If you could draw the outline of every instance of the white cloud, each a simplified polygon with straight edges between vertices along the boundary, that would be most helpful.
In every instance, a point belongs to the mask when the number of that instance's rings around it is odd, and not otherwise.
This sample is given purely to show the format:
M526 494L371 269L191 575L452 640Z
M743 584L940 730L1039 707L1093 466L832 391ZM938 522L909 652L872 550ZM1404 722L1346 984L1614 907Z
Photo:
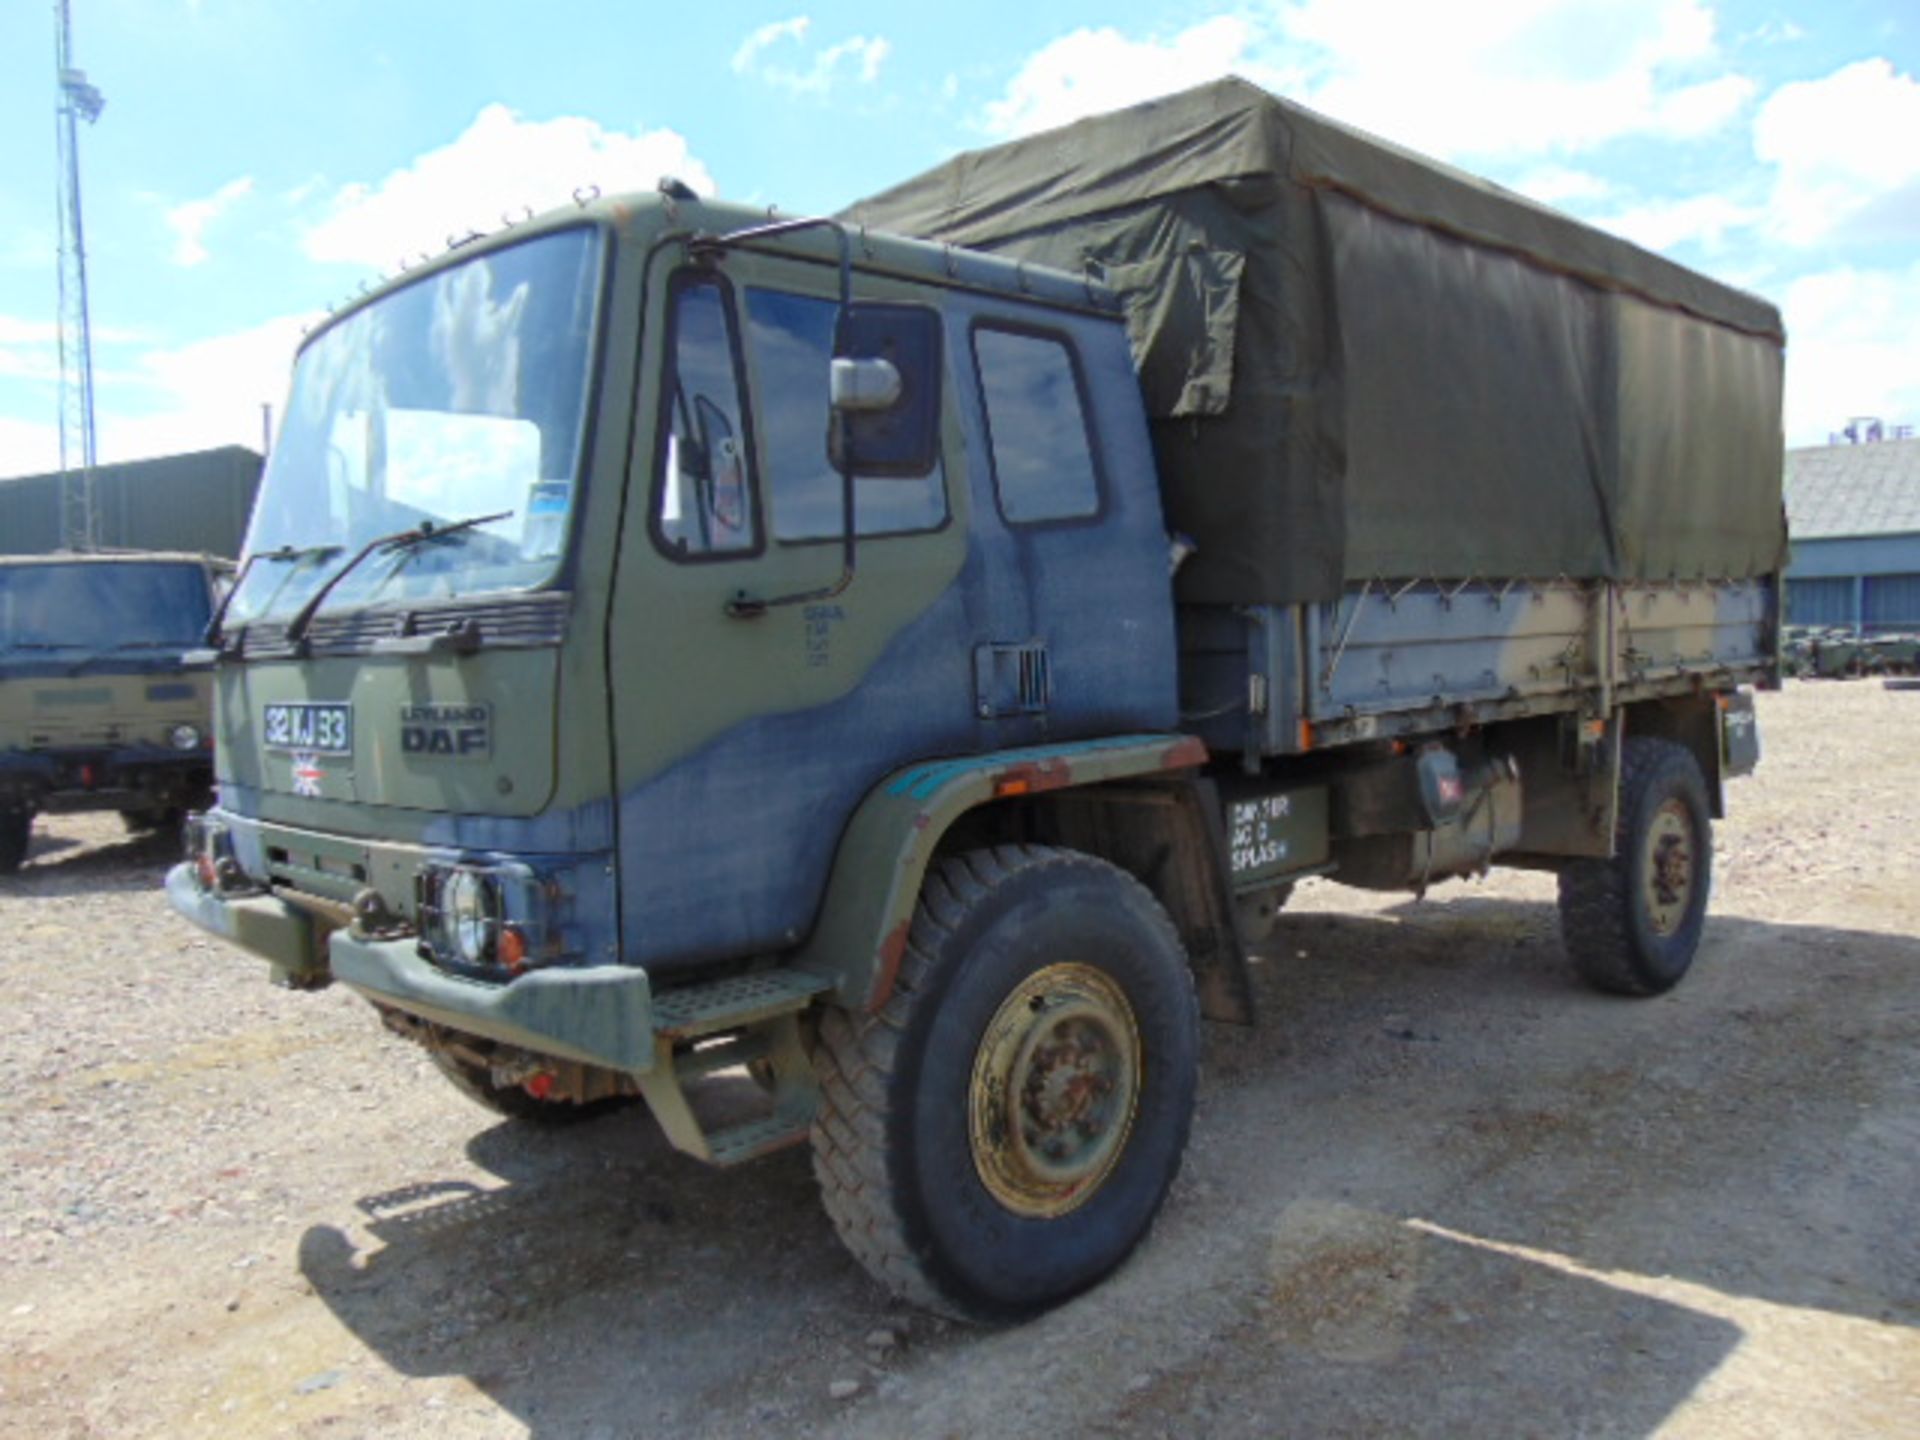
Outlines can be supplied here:
M55 343L58 338L58 326L54 321L24 320L17 317L0 314L0 346L18 346Z
M824 95L848 77L868 85L876 81L882 65L891 53L891 43L883 37L854 36L813 51L803 65L782 64L768 57L774 52L784 53L790 46L804 49L812 22L810 17L803 15L764 25L752 32L736 50L729 64L736 74L754 76L780 89L803 95Z
M803 15L786 20L768 23L753 31L737 49L731 61L731 67L736 74L750 74L760 53L784 39L789 39L797 43L803 42L811 23L810 17Z
M1783 85L1762 106L1753 125L1756 156L1779 167L1771 208L1773 230L1788 243L1806 245L1847 232L1858 233L1862 219L1894 220L1893 230L1920 240L1920 209L1909 192L1920 180L1920 84L1881 57L1850 64L1821 79Z
M212 223L254 190L253 178L244 176L226 183L208 197L183 203L166 211L165 222L175 235L175 246L172 258L176 265L188 268L203 263L210 257L204 243L205 232Z
M1764 219L1765 211L1759 207L1743 205L1723 195L1708 194L1673 200L1652 201L1597 218L1594 223L1650 249L1666 251L1684 243L1694 243L1709 251L1719 249L1730 231L1743 230Z
M261 446L261 404L280 405L287 388L293 355L301 339L304 317L281 317L243 331L140 355L136 372L99 385L100 450L104 460L120 461L230 444Z
M1788 333L1786 428L1789 444L1820 443L1851 416L1876 415L1892 423L1920 423L1920 349L1913 337L1920 334L1920 262L1901 270L1836 269L1800 278L1787 287L1782 306Z
M1286 0L1263 9L1219 17L1167 36L1135 39L1111 28L1073 31L1030 57L983 115L983 128L1000 135L1020 135L1237 72L1327 113L1422 151L1451 158L1541 155L1636 135L1695 140L1731 123L1754 96L1753 82L1726 70L1717 53L1713 11L1705 0L1484 0L1467 8L1417 0Z
M1805 38L1806 31L1793 21L1769 19L1742 38L1768 45L1789 44Z
M0 479L53 472L59 468L59 432L55 423L30 421L8 416L0 416Z
M1080 29L1054 40L1026 60L1001 97L986 106L981 127L997 136L1019 136L1055 127L1087 116L1162 96L1236 72L1252 78L1264 68L1253 54L1261 33L1251 21L1238 16L1221 16L1193 26L1164 40L1134 40L1112 28Z
M0 379L56 386L60 377L59 328L54 320L30 320L0 313ZM136 332L113 327L95 326L92 331L95 350L95 385L112 372L103 363L101 352L106 349L138 342L141 338Z
M503 215L519 215L526 206L537 211L568 203L575 188L595 184L605 193L652 188L663 175L674 175L705 194L715 189L711 175L680 134L666 129L632 133L606 129L591 119L572 117L530 122L501 104L484 107L468 130L447 146L427 152L376 184L356 183L339 188L328 203L328 214L304 233L304 249L310 258L392 270L401 258L442 251L450 235L498 230Z
M1308 102L1340 118L1426 151L1451 157L1535 154L1558 148L1583 149L1632 134L1695 139L1730 121L1753 93L1750 80L1721 71L1714 39L1714 13L1705 0L1495 0L1465 8L1406 0L1302 0L1279 11L1285 39L1307 48L1313 70Z
M1754 97L1757 87L1749 77L1728 74L1709 81L1683 87L1657 96L1654 102L1652 131L1671 140L1699 139L1718 132L1732 122Z
M1617 187L1612 181L1590 172L1566 167L1546 166L1523 174L1511 182L1512 189L1543 204L1560 205L1605 199L1616 193Z
M281 404L304 321L290 316L245 330L168 349L147 350L111 367L95 366L98 453L104 463L113 463L234 444L260 448L263 404ZM46 422L0 416L0 476L42 473L59 468L59 430L51 393L58 374L51 327L0 317L0 378L45 382ZM7 357L22 355L15 341L25 342L30 372L16 369Z

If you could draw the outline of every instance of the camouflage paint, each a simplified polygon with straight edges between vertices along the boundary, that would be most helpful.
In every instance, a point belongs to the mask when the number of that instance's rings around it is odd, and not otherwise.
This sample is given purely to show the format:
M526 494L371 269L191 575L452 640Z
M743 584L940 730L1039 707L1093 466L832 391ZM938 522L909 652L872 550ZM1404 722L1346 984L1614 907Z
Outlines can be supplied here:
M852 585L831 600L738 618L725 605L738 592L767 597L827 585L840 571L838 545L767 540L761 553L684 562L664 553L630 510L611 620L623 957L659 973L716 959L790 949L814 929L841 831L868 790L894 769L930 755L966 755L1052 737L1095 736L1174 725L1172 609L1158 491L1123 328L1114 318L1040 309L1022 298L949 290L924 272L919 279L859 276L860 298L938 306L944 326L942 456L950 520L937 532L861 538ZM970 340L973 321L988 316L1045 327L1071 340L1081 357L1105 481L1103 512L1095 523L1009 528L995 503ZM982 717L975 692L974 651L985 644L1045 642L1054 673L1054 702L1044 714ZM736 304L750 286L832 299L838 278L832 267L734 251L719 263ZM662 366L643 367L628 493L634 505L651 496ZM647 302L656 334L664 326L671 276L687 262L677 246L658 255Z

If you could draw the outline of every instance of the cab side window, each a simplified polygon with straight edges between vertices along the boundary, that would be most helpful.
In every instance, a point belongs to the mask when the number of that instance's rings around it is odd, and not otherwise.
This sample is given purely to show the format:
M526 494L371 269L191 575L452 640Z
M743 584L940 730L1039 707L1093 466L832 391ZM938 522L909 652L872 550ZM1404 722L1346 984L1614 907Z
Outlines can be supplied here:
M758 550L759 534L740 391L737 351L725 297L718 281L702 278L679 283L672 298L670 360L663 388L662 445L658 463L653 523L657 542L670 553L683 558L721 557Z
M1016 524L1078 519L1096 515L1101 507L1098 475L1075 356L1060 337L982 326L972 334L975 358L988 425L990 454L1000 510L1007 521Z
M839 308L832 300L750 287L746 293L748 341L753 361L763 460L766 467L774 537L781 541L836 539L843 533L842 482L829 453L829 375ZM937 454L925 476L879 478L855 476L856 533L862 537L936 530L948 519L944 475Z

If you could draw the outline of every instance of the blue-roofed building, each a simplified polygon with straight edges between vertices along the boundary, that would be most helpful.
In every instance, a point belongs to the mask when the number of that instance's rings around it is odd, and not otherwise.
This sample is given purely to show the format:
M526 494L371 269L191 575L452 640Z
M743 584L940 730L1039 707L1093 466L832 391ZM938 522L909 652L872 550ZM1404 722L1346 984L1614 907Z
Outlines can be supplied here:
M1845 627L1859 633L1920 632L1920 438L1904 438L1790 450L1786 454L1785 491L1792 550L1787 574L1789 623L1799 626Z

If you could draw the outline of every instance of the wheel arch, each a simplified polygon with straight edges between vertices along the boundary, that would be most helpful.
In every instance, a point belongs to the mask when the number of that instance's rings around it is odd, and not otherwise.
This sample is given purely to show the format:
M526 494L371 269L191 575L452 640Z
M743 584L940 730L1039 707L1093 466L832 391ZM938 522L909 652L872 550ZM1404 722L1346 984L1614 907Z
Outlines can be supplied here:
M1208 757L1202 741L1179 735L1142 735L988 754L911 767L891 775L868 793L841 837L815 929L793 959L797 966L833 980L832 1001L854 1011L876 1011L891 996L921 885L936 856L1002 840L1037 840L1101 857L1140 879L1168 911L1192 964L1203 1015L1243 1023L1253 1020L1250 982L1227 882L1218 800L1211 783L1197 773Z

